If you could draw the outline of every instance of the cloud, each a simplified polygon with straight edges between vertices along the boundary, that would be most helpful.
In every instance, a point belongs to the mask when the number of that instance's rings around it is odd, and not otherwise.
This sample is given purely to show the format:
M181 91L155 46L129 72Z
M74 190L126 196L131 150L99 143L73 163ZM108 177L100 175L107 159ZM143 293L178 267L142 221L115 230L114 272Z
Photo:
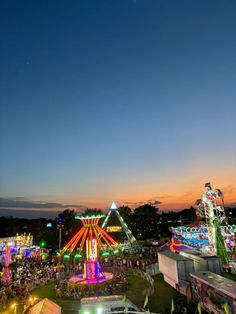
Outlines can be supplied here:
M195 194L191 192L187 192L185 193L180 197L187 197L192 196Z
M142 202L135 202L125 201L120 203L124 203L123 204L128 206L129 205L134 206L138 206L143 205L146 203L141 201Z
M126 201L122 202L126 205L133 205L137 203L134 202Z
M157 199L161 199L172 198L173 196L174 195L166 194L162 194L158 196L155 196L152 198Z
M9 217L10 216L19 218L32 219L43 218L48 219L52 219L56 218L61 211L62 210L39 210L31 209L33 210L28 209L24 210L25 209L10 209L12 208L2 209L1 207L1 216Z
M235 190L235 187L231 184L222 188L222 192L227 195L234 194Z
M64 204L53 202L48 202L32 201L25 198L24 197L8 198L1 197L0 200L0 208L2 207L7 208L11 208L18 209L16 208L27 209L32 209L37 208L44 209L71 208L69 207L78 208L86 208L86 206L82 205Z
M135 202L131 202L127 201L123 203L126 205L130 205L134 207L142 206L146 204L150 204L150 205L154 206L162 204L162 202L158 200L154 199L151 199L151 200Z
M148 203L153 206L159 205L163 203L162 202L158 200L148 200Z

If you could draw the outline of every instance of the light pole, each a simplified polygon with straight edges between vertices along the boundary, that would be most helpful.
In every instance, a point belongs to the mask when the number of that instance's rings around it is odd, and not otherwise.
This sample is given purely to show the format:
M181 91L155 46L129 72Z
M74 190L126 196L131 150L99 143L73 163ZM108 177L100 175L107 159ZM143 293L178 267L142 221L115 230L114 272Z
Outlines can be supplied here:
M57 228L59 231L59 242L58 246L59 252L59 254L61 250L62 236L62 230L64 227L63 223L63 219L60 215L57 219Z

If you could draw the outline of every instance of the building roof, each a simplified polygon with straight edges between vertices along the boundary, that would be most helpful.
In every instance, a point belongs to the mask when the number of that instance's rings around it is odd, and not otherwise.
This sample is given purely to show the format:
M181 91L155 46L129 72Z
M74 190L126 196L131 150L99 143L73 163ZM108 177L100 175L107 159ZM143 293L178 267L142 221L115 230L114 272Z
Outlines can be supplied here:
M52 301L46 298L44 298L44 299L35 304L31 309L30 307L29 314L61 314L61 307Z
M180 254L169 251L160 251L162 252L158 252L158 254L166 256L177 261L190 261L190 259L181 255Z
M236 300L236 282L214 273L206 271L200 271L198 272L190 273L190 276L197 279L222 292Z

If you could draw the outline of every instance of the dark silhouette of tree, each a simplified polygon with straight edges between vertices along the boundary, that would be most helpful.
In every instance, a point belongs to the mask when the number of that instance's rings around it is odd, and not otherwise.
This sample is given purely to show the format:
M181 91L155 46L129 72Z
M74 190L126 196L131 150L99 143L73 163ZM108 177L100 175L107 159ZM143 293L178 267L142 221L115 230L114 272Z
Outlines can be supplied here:
M131 209L127 206L122 206L119 208L119 212L124 221L127 225L129 227L131 226L132 222L132 213Z
M159 239L158 220L159 216L157 212L159 212L157 208L149 204L145 204L135 209L133 215L133 233L136 237L137 239L141 239L146 241L147 239L152 238Z
M88 216L92 215L96 215L103 214L105 213L100 209L94 208L90 209L89 208L85 209L83 214L81 215L85 216L88 215Z

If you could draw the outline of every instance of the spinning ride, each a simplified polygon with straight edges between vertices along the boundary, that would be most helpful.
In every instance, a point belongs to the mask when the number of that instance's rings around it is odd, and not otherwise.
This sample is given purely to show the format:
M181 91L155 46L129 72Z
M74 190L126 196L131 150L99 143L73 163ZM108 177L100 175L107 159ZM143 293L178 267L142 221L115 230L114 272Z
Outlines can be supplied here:
M205 191L202 195L201 199L197 200L195 204L197 206L196 213L198 220L202 220L198 226L188 227L190 226L180 226L172 229L172 240L175 242L179 242L184 245L187 249L191 248L199 251L220 257L223 263L231 264L230 254L235 247L236 225L228 225L228 220L224 208L224 200L222 191L218 189L212 189L211 185L209 182L205 184Z
M100 285L108 282L113 279L113 273L103 272L103 271L98 260L99 250L103 251L103 256L109 255L108 250L116 254L122 249L115 240L111 237L97 225L100 219L106 215L95 215L93 216L77 216L76 218L82 220L83 226L69 242L65 246L60 253L63 254L67 253L71 254L75 249L78 245L78 252L74 255L81 256L84 246L86 247L86 259L84 263L84 270L83 274L78 274L71 277L68 282L68 286L76 286L82 291L85 287L94 288L98 284Z
M11 248L12 243L7 243L6 247L5 260L4 264L3 273L1 280L1 284L4 285L8 286L9 285L12 283L12 277L11 272L9 268L10 261L11 257L11 252L10 254Z

